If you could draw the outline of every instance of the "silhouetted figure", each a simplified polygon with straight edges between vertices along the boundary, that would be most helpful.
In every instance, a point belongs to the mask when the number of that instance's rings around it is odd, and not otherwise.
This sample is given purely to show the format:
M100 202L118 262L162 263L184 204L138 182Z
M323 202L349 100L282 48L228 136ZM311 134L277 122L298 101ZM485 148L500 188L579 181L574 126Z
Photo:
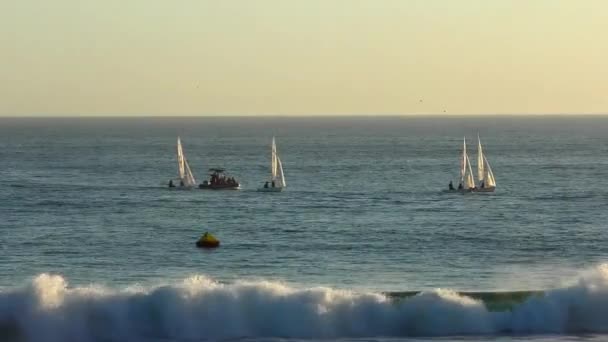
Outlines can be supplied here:
M173 180L170 180L168 184L169 187L171 188L175 187L174 182L173 184Z
M269 183L267 182L265 182L264 187L264 188L268 188Z
M452 181L450 181L449 186L449 190L454 190L453 184Z
M458 190L462 190L463 188L463 187L462 183L459 183Z

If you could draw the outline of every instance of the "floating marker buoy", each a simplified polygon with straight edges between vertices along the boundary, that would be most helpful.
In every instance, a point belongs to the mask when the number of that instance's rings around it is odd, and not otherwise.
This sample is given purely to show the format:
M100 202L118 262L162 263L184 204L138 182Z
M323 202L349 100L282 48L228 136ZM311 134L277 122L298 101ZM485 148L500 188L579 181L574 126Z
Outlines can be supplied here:
M206 231L196 243L197 248L198 247L205 248L214 248L219 247L220 243L220 241L211 234L207 232Z

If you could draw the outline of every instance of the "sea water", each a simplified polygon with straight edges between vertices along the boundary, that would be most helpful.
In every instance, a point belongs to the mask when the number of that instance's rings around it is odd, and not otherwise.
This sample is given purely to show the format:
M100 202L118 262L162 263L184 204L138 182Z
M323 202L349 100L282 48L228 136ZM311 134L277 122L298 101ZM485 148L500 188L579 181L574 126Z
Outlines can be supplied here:
M608 117L572 116L532 117L506 116L469 117L177 118L0 119L0 339L5 340L59 341L138 340L179 341L230 339L353 339L357 340L432 339L484 340L496 338L549 340L608 339L608 245L606 204L608 200ZM495 193L473 194L444 193L450 180L458 183L459 161L464 136L475 169L478 133L498 184ZM177 175L176 136L181 136L185 154L199 183L208 178L208 168L223 167L242 184L239 191L170 190L166 183ZM288 187L281 193L255 192L269 179L271 137L275 135ZM214 234L223 244L216 250L197 250L195 242L205 230Z

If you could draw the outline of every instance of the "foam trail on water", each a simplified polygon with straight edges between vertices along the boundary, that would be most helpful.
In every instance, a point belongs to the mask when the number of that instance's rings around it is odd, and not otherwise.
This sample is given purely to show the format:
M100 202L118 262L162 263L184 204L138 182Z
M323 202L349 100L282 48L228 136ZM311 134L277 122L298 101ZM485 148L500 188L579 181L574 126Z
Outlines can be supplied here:
M177 284L146 288L111 289L95 285L71 288L62 276L45 274L38 275L27 287L0 292L0 341L21 338L30 341L79 341L164 339L177 340L225 339L247 337L318 338L477 335L518 333L608 333L608 265L603 265L583 276L574 286L548 291L543 296L534 296L515 306L512 311L489 312L483 302L448 290L429 291L401 300L393 300L379 293L362 293L321 287L300 289L275 282L250 282L242 281L231 284L220 284L205 276L193 276Z

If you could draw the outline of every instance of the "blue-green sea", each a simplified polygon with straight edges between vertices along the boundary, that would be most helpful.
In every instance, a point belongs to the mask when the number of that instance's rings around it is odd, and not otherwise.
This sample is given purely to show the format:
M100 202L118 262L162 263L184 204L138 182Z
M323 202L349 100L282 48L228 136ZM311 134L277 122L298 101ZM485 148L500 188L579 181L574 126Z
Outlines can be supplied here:
M325 339L331 341L460 340L608 340L608 179L608 117L575 115L565 116L336 117L62 118L0 118L0 341L178 341L243 340L292 341ZM475 168L478 134L498 185L494 193L445 193L450 180L458 182L463 136ZM179 136L197 182L208 179L208 168L223 167L242 184L239 191L170 190L166 183L177 176L176 140ZM257 192L270 175L270 142L274 135L288 186L280 193ZM208 230L222 242L218 249L196 249L195 241Z

